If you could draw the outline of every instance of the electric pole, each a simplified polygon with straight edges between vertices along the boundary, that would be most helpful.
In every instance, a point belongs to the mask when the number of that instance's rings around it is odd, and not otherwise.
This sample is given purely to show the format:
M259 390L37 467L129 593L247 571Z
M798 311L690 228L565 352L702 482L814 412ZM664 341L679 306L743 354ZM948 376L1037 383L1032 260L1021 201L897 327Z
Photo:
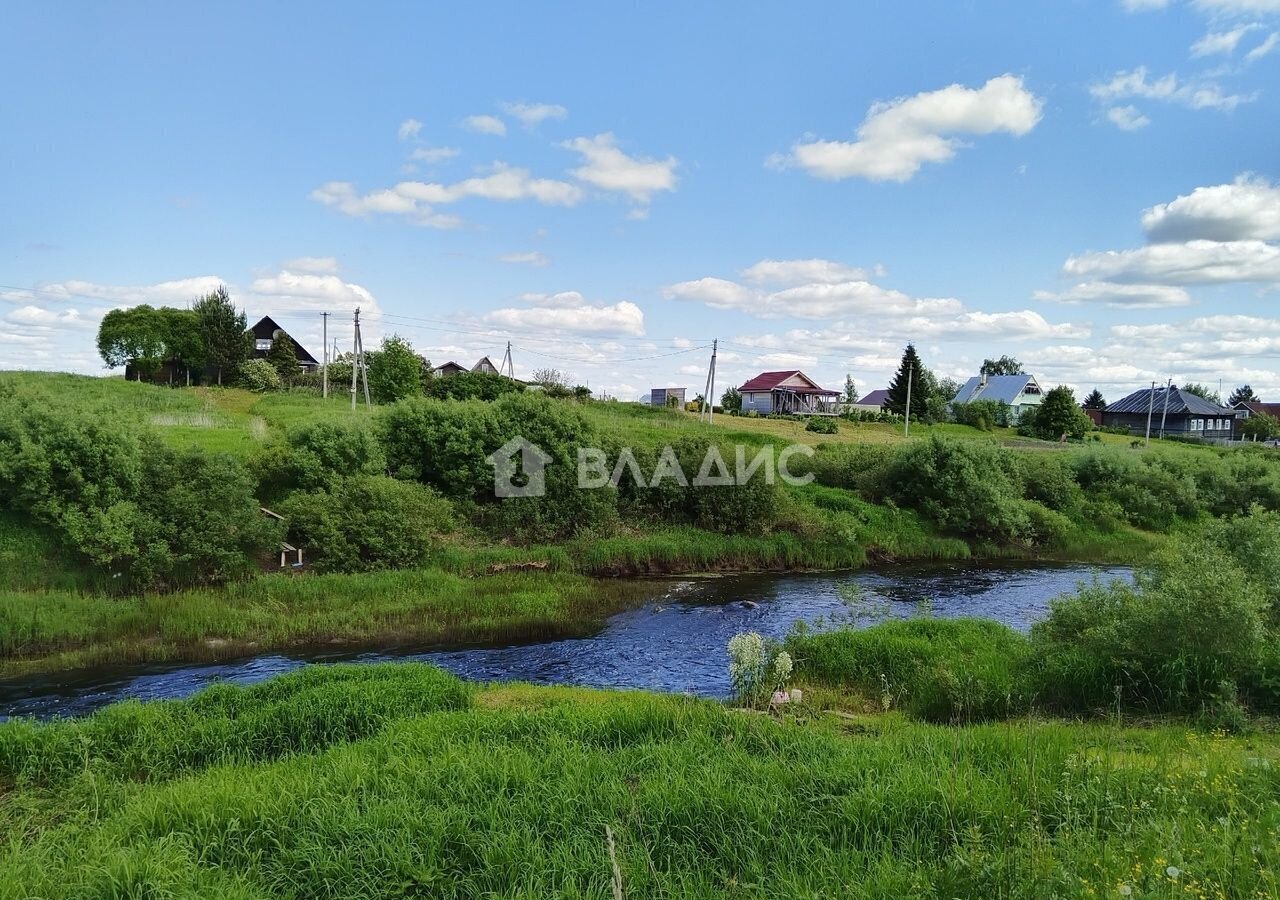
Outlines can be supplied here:
M905 415L904 424L904 437L909 437L909 428L911 409L911 401L913 381L914 366L910 366L908 370L908 379L906 403L904 410Z
M1171 378L1167 381L1159 433L1160 440L1165 437L1165 428L1167 415L1169 396L1171 389Z
M499 369L499 375L506 375L514 381L513 359L511 351L512 347L508 340L505 355Z
M357 402L357 377L362 378L366 407L371 405L363 345L359 321L360 311L358 307L354 311L353 363L351 391L351 409L355 410Z
M327 368L329 361L329 348L327 336L327 320L329 316L329 312L322 312L322 330L323 336L322 340L323 346L322 381L322 398L327 399L328 393Z
M1149 447L1149 442L1154 404L1154 392L1156 383L1154 380L1151 384L1151 389L1149 395L1149 406L1147 422L1146 426L1145 445Z
M714 391L716 362L718 345L718 339L713 339L713 350L710 360L709 367L704 389L702 406L699 410L699 418L701 422L705 411L707 422L711 424L713 415L713 405L712 396Z

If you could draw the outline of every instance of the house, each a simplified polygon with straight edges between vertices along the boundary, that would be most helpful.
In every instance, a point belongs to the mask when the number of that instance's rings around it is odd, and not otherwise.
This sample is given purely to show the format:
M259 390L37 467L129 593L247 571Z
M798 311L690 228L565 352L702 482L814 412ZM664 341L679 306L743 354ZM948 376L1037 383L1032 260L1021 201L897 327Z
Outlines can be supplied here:
M1158 386L1139 390L1106 407L1102 414L1103 427L1126 427L1132 435L1146 436L1149 420L1151 435L1177 435L1208 440L1229 440L1232 436L1236 411L1213 403L1177 387Z
M868 393L855 403L849 404L849 408L862 411L871 412L881 412L888 397L889 392L886 388L872 391Z
M1234 439L1243 439L1241 432L1242 425L1251 415L1266 415L1280 420L1280 403L1267 403L1256 401L1241 401L1233 407L1236 414L1234 421Z
M251 358L266 359L275 340L283 334L290 340L300 371L311 372L319 368L320 363L296 340L286 332L269 316L265 316L249 329L255 340Z
M1024 374L1016 375L993 375L981 374L967 380L952 400L953 405L971 403L982 399L1006 404L1010 409L1010 425L1016 424L1024 411L1040 404L1043 398L1043 391L1034 376Z
M773 413L811 415L835 415L839 392L825 389L799 370L762 372L739 387L742 398L742 412L754 411L763 415Z
M651 389L649 397L649 405L656 407L666 407L670 398L675 398L673 405L680 409L685 408L686 387L668 387Z
M454 361L449 361L433 369L434 374L440 376L451 376L470 371L496 375L501 374L497 367L493 363L487 355L482 357L470 369Z

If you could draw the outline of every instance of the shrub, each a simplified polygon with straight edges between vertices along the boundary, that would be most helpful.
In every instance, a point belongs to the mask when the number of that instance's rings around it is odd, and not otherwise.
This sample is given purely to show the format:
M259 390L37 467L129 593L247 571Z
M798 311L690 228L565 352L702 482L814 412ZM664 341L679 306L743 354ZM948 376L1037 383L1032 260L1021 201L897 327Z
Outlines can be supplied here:
M1095 502L1110 502L1130 524L1150 530L1168 530L1178 518L1193 519L1200 510L1194 479L1188 475L1171 472L1150 457L1142 459L1108 450L1093 450L1072 457L1076 480Z
M1023 493L1019 472L1011 454L999 447L978 441L947 441L935 435L928 440L911 443L898 450L889 466L886 478L889 496L900 505L918 509L945 529L961 535L1009 540L1026 536L1029 526L1024 507L1019 501Z
M771 646L756 632L737 633L728 643L729 674L736 701L752 709L767 704L773 692L784 690L793 671L793 662L789 652Z
M369 428L338 422L320 422L289 429L283 440L275 442L255 459L255 468L260 472L260 484L265 497L277 497L290 490L317 490L325 488L337 479L348 476L382 474L386 469L385 456L375 434Z
M895 452L891 445L836 443L820 445L808 464L818 483L831 487L837 487L855 491L865 498L875 500L887 494L887 473ZM797 460L796 470L801 461Z
M1075 480L1069 464L1058 455L1044 453L1022 458L1020 468L1024 485L1025 497L1053 510L1063 511L1076 509L1083 499L1083 492Z
M1001 401L987 400L977 400L972 402L952 404L952 416L957 423L977 428L984 431L989 431L994 427L1009 427L1011 415L1010 405Z
M261 393L280 390L283 386L283 382L277 369L266 359L251 359L239 365L237 379L241 387L254 392Z
M413 567L425 562L440 534L452 529L452 511L447 501L424 486L379 475L362 475L333 481L326 489L292 492L277 509L287 520L290 539L308 555L317 570L324 572L354 572Z
M808 419L805 428L806 431L816 433L829 435L838 433L838 423L834 417L813 416Z
M371 397L375 402L385 404L419 394L422 390L421 377L422 362L407 340L396 334L383 339L379 350L367 354L368 380Z
M1058 440L1065 436L1069 438L1080 438L1093 427L1092 422L1079 407L1070 388L1061 385L1048 391L1044 396L1040 405L1026 410L1021 417L1018 430L1022 434L1047 440Z
M424 393L429 397L438 399L473 400L493 401L506 394L522 392L526 389L524 384L504 376L485 372L461 372L454 375L429 378L423 387Z
M846 629L818 634L801 630L791 633L784 644L796 661L798 677L808 683L852 689L883 709L900 707L913 716L939 722L971 721L1000 717L1025 710L1030 701L1022 682L1022 668L1028 656L1027 639L997 622L974 619L915 619L887 622L864 629Z

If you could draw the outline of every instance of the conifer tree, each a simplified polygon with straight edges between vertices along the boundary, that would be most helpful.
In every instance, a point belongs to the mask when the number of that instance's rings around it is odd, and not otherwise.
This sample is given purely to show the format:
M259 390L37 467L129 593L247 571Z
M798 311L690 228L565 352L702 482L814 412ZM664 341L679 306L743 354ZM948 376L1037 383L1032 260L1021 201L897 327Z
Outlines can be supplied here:
M923 365L913 345L909 343L906 347L901 360L900 365L891 382L884 408L890 412L902 415L906 412L909 380L911 387L911 415L913 419L922 418L925 414L929 390Z

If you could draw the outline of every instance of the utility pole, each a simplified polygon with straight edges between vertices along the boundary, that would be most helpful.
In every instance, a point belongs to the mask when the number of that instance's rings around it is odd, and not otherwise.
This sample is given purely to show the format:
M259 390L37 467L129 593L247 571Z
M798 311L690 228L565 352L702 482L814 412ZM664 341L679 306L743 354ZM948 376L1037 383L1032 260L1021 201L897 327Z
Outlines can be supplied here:
M327 368L329 361L329 348L327 336L327 320L330 314L327 312L322 312L323 354L322 373L322 398L327 399L328 393Z
M1171 389L1171 378L1167 381L1159 433L1160 439L1164 439L1169 396Z
M512 347L508 340L504 357L499 369L499 374L507 376L514 380L513 360L511 351Z
M351 409L355 410L357 402L357 377L362 378L366 407L371 405L370 393L367 378L367 369L366 365L359 319L360 311L358 307L354 310L354 323L353 362L351 392Z
M702 405L699 411L700 422L705 411L707 423L711 423L713 414L713 406L712 395L714 391L716 362L718 345L718 339L713 339L713 352L710 359L707 377L704 388Z
M1151 429L1152 418L1154 403L1154 391L1156 383L1154 380L1151 384L1151 389L1149 395L1149 406L1144 446L1149 446L1149 441Z
M904 424L904 437L909 437L909 428L911 409L911 401L913 381L914 365L908 368L908 379L906 403L904 410L905 415Z

